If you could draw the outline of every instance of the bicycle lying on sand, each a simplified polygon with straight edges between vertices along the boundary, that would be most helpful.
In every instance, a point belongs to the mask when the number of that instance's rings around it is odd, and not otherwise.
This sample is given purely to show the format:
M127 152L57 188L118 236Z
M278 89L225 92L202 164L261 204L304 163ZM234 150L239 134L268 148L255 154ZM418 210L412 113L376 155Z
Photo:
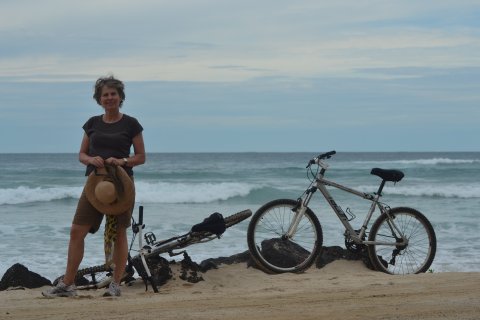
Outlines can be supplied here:
M396 170L388 170L377 168L371 169L371 174L383 179L376 193L364 193L325 179L324 175L328 167L327 160L337 152L331 151L311 159L307 165L307 173L313 175L310 185L298 200L280 199L267 203L257 210L250 222L247 235L249 250L254 261L267 272L279 273L286 272L301 272L310 267L321 252L323 239L322 227L316 215L308 206L314 194L319 190L345 228L345 244L347 249L353 252L366 252L374 269L391 274L412 274L426 272L432 263L436 252L436 235L430 222L423 214L413 208L403 207L391 208L380 200L386 182L399 182L404 176L403 172ZM347 209L348 216L336 202L327 189L327 186L342 190L371 202L370 208L360 229L356 231L349 222L356 217ZM372 215L377 207L381 213L373 223L369 232L367 232ZM317 171L313 172L312 165L317 165Z
M182 235L172 237L168 239L157 241L154 233L150 232L143 234L143 230L145 226L143 223L143 206L139 206L139 213L138 224L133 220L132 226L133 236L130 245L128 257L128 263L126 267L126 273L121 281L127 281L132 278L136 271L143 280L148 290L148 282L152 287L154 292L158 292L157 284L152 274L151 269L155 268L155 263L159 261L160 255L168 253L170 257L176 256L182 254L187 257L186 250L181 250L193 244L204 243L215 239L219 239L226 229L246 219L252 215L251 210L247 209L224 218L220 213L213 213L202 222L194 225L190 231ZM97 289L107 287L113 279L113 269L109 266L104 264L78 270L75 279L75 283L78 289L82 290L87 289ZM133 258L130 254L137 235L138 235L138 252ZM54 285L60 278L55 279ZM146 245L142 244L145 239Z

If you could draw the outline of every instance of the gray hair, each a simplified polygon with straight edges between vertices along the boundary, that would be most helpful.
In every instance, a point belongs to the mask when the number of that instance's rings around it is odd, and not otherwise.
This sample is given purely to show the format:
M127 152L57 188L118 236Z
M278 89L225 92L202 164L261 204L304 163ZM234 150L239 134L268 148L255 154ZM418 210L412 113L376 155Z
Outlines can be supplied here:
M102 77L97 80L94 87L94 93L93 97L99 105L101 105L100 100L103 87L107 87L111 88L116 89L121 99L120 106L121 107L125 99L124 85L123 82L117 79L112 76L107 76L109 77Z

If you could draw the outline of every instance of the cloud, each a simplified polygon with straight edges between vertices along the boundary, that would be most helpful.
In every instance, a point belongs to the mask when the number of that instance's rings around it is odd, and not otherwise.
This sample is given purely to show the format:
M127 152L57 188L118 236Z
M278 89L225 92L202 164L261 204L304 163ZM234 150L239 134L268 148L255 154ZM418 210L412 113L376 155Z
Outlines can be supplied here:
M51 151L64 150L76 152L82 123L93 113L101 112L91 99L93 80L102 75L113 74L127 82L126 112L138 117L145 126L150 150L160 151L225 150L236 150L234 142L243 144L242 150L309 150L313 144L330 143L336 148L355 150L372 149L366 144L381 133L384 141L376 141L376 150L431 150L435 149L466 150L479 149L477 144L480 95L478 91L480 75L480 9L477 0L416 1L349 0L341 1L288 0L238 1L212 0L86 0L77 2L58 0L0 1L0 108L6 120L0 130L5 135L22 130L24 136L14 137L3 150ZM71 130L63 136L63 145L43 146L59 128L63 133L68 125Z
M4 1L0 5L0 75L17 80L49 80L53 78L77 80L88 79L111 71L129 80L210 81L241 81L258 77L369 76L357 73L359 69L414 67L475 67L480 65L478 23L472 19L462 20L462 16L469 17L477 9L473 1L443 1L434 5L415 2L355 1L330 2L308 1L244 1L235 3L216 0L166 1L132 1L89 0L76 3L56 0L36 1Z

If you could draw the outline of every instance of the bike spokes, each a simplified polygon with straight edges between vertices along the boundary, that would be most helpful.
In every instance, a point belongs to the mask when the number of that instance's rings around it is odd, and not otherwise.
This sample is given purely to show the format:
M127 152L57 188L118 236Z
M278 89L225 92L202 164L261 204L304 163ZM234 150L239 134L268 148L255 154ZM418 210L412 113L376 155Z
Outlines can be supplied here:
M248 242L250 250L255 261L266 270L276 272L299 272L310 266L313 262L321 247L322 235L318 220L309 209L305 212L296 226L294 234L288 234L296 214L293 209L296 205L295 201L283 199L272 202L259 209L252 219L249 227L248 238Z
M368 247L371 261L378 270L393 274L405 274L418 273L427 271L431 264L435 255L436 249L436 237L433 228L426 218L419 212L410 208L396 208L391 210L390 214L394 216L394 226L386 215L382 215L374 224L370 233L369 240L379 243ZM398 229L402 236L398 236Z

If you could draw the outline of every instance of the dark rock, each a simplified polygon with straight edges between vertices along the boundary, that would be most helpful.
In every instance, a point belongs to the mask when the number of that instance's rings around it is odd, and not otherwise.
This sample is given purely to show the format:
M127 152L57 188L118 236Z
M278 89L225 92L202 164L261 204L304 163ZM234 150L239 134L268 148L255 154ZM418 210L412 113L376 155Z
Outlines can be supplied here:
M330 263L336 260L361 260L363 253L352 252L348 250L338 246L333 246L331 247L323 247L321 253L317 259L316 264L316 268L321 268Z
M170 263L164 258L159 256L154 259L153 261L150 257L147 262L152 275L153 281L155 282L158 287L163 285L169 281L172 277L172 271L170 267Z
M297 262L297 259L303 259L304 255L309 253L306 250L294 243L281 241L277 239L273 239L262 242L262 250L266 250L266 255L268 259L272 259L284 266L287 266ZM353 252L338 246L333 246L329 247L323 247L319 256L316 260L315 265L317 268L321 268L330 263L336 260L363 260L365 264L369 267L369 263L367 253L363 250L359 252ZM251 257L250 253L247 249L247 251L227 257L210 258L205 260L200 263L200 270L203 272L213 269L217 269L219 265L224 264L247 263L247 267L256 267L255 263Z
M247 251L227 257L210 258L203 261L199 264L192 261L186 252L184 258L180 263L181 270L178 278L191 283L196 283L204 280L201 274L213 269L217 269L219 265L226 264L246 263L249 266L256 267L252 259L248 250ZM35 273L30 271L24 266L20 264L16 264L7 270L0 282L0 292L9 288L37 288L52 284L49 280ZM265 250L268 259L273 259L279 264L283 266L288 266L293 264L304 257L308 252L300 246L290 241L282 241L273 239L262 242L262 250ZM315 264L317 268L321 268L334 261L342 259L347 260L363 260L367 266L371 268L365 250L358 252L353 252L338 246L331 247L323 247L321 253L317 259ZM173 276L171 265L177 263L174 261L170 262L161 256L156 257L149 257L147 262L149 266L154 282L160 287L169 281ZM140 259L136 260L134 259L133 263L136 269L141 275L146 274Z
M244 252L227 257L210 258L203 261L199 264L201 272L206 272L212 269L217 269L219 265L224 264L229 265L239 263L247 263L248 266L251 266L253 264L253 260L251 258L249 251L244 251Z
M160 256L150 257L146 260L153 280L157 287L159 287L165 284L175 276L170 266L178 264L174 261L171 262ZM201 274L201 268L197 263L193 262L185 251L183 260L179 262L180 266L180 273L178 277L183 280L192 283L196 283L204 280ZM147 277L146 273L140 259L133 259L133 261L135 268L141 277Z
M38 288L43 286L52 285L51 281L43 277L38 274L28 270L28 269L20 263L15 264L7 270L0 281L0 291L6 290L7 288L12 287L16 288L20 287L29 288Z
M310 253L302 247L294 242L288 240L274 239L264 240L261 244L261 249L266 260L277 266L286 268L294 266L305 260Z
M306 256L311 253L295 243L287 240L275 239L262 241L261 247L264 257L269 261L278 266L287 267L296 265L300 262L305 260ZM336 260L361 260L371 269L367 253L365 248L358 250L348 250L338 246L334 246L330 247L323 247L315 262L316 268L321 268L330 263Z
M157 286L159 287L163 285L172 278L172 271L170 267L170 263L164 258L160 256L151 256L146 261L152 277L152 279ZM132 259L132 262L135 268L141 277L147 279L147 274L143 265L142 261L138 255L137 259Z
M201 272L200 267L197 263L193 262L186 252L185 254L184 252L184 258L181 262L181 272L180 279L192 283L196 283L204 280L200 273L198 272Z
M80 276L82 277L76 277L74 281L76 286L86 286L92 283L84 276ZM61 281L59 280L63 280L64 275L63 275L54 279L54 280L52 283L53 286L57 286L57 284Z

